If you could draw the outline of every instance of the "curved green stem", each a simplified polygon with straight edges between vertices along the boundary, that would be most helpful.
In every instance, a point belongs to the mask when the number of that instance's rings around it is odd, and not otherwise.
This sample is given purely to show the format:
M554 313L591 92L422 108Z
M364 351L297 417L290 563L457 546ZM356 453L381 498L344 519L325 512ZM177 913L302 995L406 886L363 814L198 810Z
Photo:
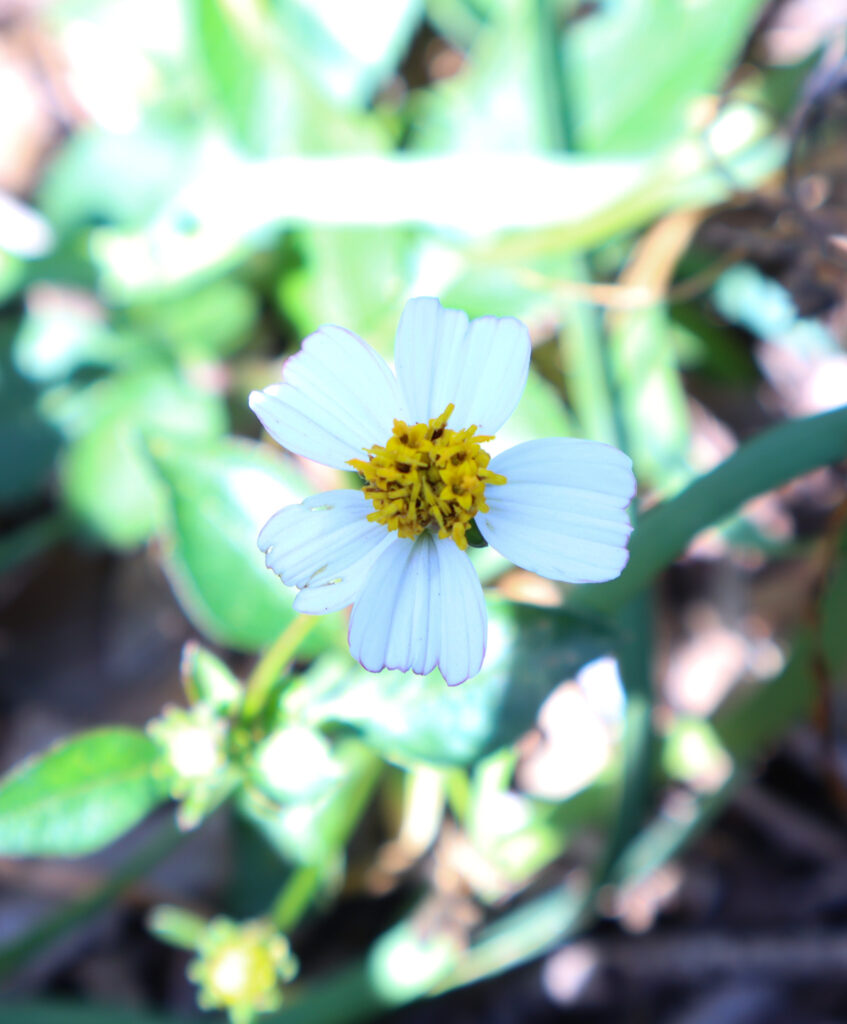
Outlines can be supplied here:
M301 614L291 622L258 661L246 684L247 689L242 714L246 722L257 717L263 710L272 691L286 666L294 657L300 646L319 621L319 616Z
M700 531L726 518L747 500L783 485L798 476L847 458L847 410L847 405L831 412L783 423L766 431L744 444L731 456L712 471L698 478L677 496L646 513L632 536L629 563L621 576L611 583L582 587L574 596L573 605L601 611L612 611L653 583L657 575L674 561Z

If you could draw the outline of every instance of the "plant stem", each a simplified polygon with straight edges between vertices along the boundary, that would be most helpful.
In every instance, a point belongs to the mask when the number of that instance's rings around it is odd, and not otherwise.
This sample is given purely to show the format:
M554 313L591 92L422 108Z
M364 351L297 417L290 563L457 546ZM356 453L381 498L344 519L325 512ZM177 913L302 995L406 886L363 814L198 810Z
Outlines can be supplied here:
M294 930L310 906L323 881L323 874L317 866L309 864L296 867L279 893L273 905L270 915L274 923L281 932L288 934Z
M272 691L287 664L291 661L302 643L318 622L318 616L308 615L300 615L293 620L260 658L247 682L247 690L244 702L243 715L246 722L256 718L263 710Z

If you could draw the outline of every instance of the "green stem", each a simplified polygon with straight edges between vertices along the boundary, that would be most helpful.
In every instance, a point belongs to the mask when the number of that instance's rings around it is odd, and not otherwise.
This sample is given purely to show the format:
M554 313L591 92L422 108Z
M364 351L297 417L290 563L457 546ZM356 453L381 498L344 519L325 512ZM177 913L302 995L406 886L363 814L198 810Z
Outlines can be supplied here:
M562 303L562 323L558 339L561 366L567 392L583 433L597 440L620 445L619 421L615 409L612 375L604 336L598 310L590 303L575 299ZM558 12L553 0L536 0L536 45L540 102L546 113L545 123L548 148L553 152L570 152L579 148L573 117L573 105L568 95L563 49L564 41L558 29ZM560 270L564 277L574 282L587 283L592 280L590 256L583 252L574 252L560 259Z
M287 934L293 931L307 911L321 887L324 875L316 865L309 864L298 867L294 870L274 902L270 915L279 930Z
M606 850L595 871L592 893L586 894L587 906L593 902L593 891L605 883L619 855L639 829L647 813L651 795L651 760L653 744L651 666L651 613L647 598L631 601L618 615L620 638L617 654L628 700L623 732L624 770L619 810ZM566 385L583 432L593 439L627 448L627 429L620 410L607 341L598 310L588 303L573 300L564 305L559 344ZM579 149L573 102L569 95L565 51L569 36L559 31L557 3L552 0L537 0L536 16L537 53L547 111L548 140L554 152ZM591 281L591 262L588 254L572 253L566 260L566 274L575 281Z
M246 684L246 693L243 709L243 716L246 722L256 718L263 710L271 693L285 668L295 655L302 643L319 622L319 617L311 615L300 615L294 619L260 658Z
M637 596L621 609L616 617L621 639L617 646L620 675L625 684L626 706L622 732L623 776L619 808L604 856L596 871L596 886L601 887L613 875L617 861L644 823L652 800L654 734L653 725L652 661L653 604L651 593Z

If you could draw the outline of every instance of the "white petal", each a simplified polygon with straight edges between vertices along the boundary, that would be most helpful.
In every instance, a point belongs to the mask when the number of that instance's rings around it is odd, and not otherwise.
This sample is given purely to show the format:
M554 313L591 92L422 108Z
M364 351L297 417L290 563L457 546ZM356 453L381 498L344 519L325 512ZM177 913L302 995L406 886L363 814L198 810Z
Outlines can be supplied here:
M285 507L273 516L259 534L258 545L266 555L266 564L288 585L302 588L294 603L298 611L320 614L345 607L353 602L363 586L369 569L381 552L398 537L381 524L369 522L366 517L373 508L360 490L337 490L316 495L298 504Z
M626 544L632 529L626 511L636 486L630 459L616 448L592 441L557 438L525 442L493 458L488 468L507 477L507 484L487 487L485 496L490 510L475 517L480 530L490 545L517 565L549 578L575 583L602 582L618 577L628 559Z
M415 540L401 540L384 551L373 566L365 586L354 605L350 620L348 637L351 652L369 672L390 668L426 674L438 666L449 685L462 682L479 671L484 656L487 626L486 610L479 580L468 557L450 539L440 540L425 532Z
M300 352L285 363L282 383L250 394L250 406L277 443L297 454L343 470L350 459L361 458L363 449L385 442L391 433L394 417L404 419L405 413L399 387L390 369L380 355L354 334L336 326L324 326L303 341Z
M396 369L412 422L424 422L441 414L450 402L456 406L448 425L457 430L475 424L483 434L494 434L509 417L518 403L526 382L530 356L530 342L527 328L515 318L482 317L468 324L466 313L443 308L436 298L416 298L407 302L398 327L395 351Z

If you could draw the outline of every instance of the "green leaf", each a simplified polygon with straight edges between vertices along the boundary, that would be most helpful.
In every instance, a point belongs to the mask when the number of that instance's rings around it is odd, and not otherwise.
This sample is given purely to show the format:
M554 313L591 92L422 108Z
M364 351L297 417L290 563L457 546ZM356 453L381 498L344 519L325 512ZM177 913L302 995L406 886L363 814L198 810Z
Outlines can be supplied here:
M441 766L470 764L487 753L513 742L533 724L538 708L551 690L585 663L607 652L612 643L609 634L600 626L557 609L542 609L489 599L488 655L479 675L449 691L438 670L425 677L393 671L371 674L357 667L342 677L336 686L314 694L292 691L292 698L304 704L304 715L315 722L342 722L354 726L374 749L401 763L421 761Z
M478 32L460 72L436 84L416 99L419 107L413 126L412 143L415 149L437 152L454 150L524 152L538 150L545 142L543 111L541 103L542 78L538 71L534 43L536 24L534 13L535 4L508 4L501 9L496 23Z
M39 189L39 207L59 230L68 231L93 222L106 222L129 226L141 226L175 192L190 171L193 142L190 133L165 123L145 122L132 134L110 133L102 129L90 128L73 134L55 158L48 164L44 179Z
M145 437L182 437L204 439L224 431L225 411L221 398L199 390L167 369L128 372L101 380L74 396L59 415L72 440L61 462L60 473L64 501L78 519L99 541L118 548L132 547L146 540L162 523L166 509L164 492L145 450Z
M648 480L664 494L678 487L690 479L688 456L690 433L687 400L677 363L666 308L657 306L625 314L619 318L610 342L627 450L633 459L636 475L641 480Z
M249 767L251 777L257 786L273 800L292 803L315 798L330 787L338 783L343 774L341 763L335 758L329 742L322 733L298 724L288 724L273 732L253 749Z
M288 129L298 119L290 114L297 87L283 62L274 59L274 47L267 45L272 24L263 5L236 6L221 0L186 0L187 26L208 97L233 137L242 148L255 155L268 155L277 150Z
M293 601L296 591L285 586L266 566L255 541L262 526L278 508L300 501L312 491L291 464L273 455L266 446L245 441L226 440L201 446L162 442L154 446L152 453L168 492L172 516L162 535L162 562L179 602L195 626L213 641L237 650L256 651L270 644L294 618ZM324 647L337 633L340 619L327 615L310 636L303 649L309 653Z
M336 782L309 799L282 805L257 788L246 785L239 795L239 808L242 814L255 825L279 854L289 862L315 865L328 873L338 864L351 835L367 806L383 764L368 747L350 737L339 741L332 754L339 769Z
M118 336L101 322L97 316L80 312L67 307L40 309L27 309L14 343L14 359L19 371L34 382L49 382L65 380L82 368L125 364L142 354L139 339Z
M339 228L316 228L301 231L297 244L303 267L286 271L281 277L277 291L279 301L301 335L309 334L319 323L342 324L365 339L385 355L391 354L401 299L410 282L413 268L409 233L401 229Z
M154 808L166 799L166 789L153 777L152 768L158 755L156 745L141 731L120 727L107 727L79 735L63 742L45 753L27 760L0 781L0 855L19 857L71 857L85 855L101 848L129 830Z
M272 5L287 40L292 58L340 104L364 106L372 97L381 80L396 67L408 44L422 13L422 0L371 0L366 20L353 8L333 0L272 0Z
M258 309L257 296L245 285L230 278L223 278L186 294L180 294L133 306L126 312L130 323L180 356L188 359L207 360L232 354L247 340L255 322Z
M203 703L220 715L231 714L239 704L243 696L243 686L224 662L210 651L194 641L189 641L183 648L180 669L184 689L191 703Z
M25 502L46 485L61 439L59 433L41 415L38 405L39 392L20 375L11 358L11 339L4 329L0 333L0 507L6 507Z
M604 5L602 9L570 26L564 38L567 88L573 94L577 146L596 152L637 152L658 146L682 134L690 123L692 102L719 89L735 62L757 17L765 5L762 0L702 0L695 4L681 4L673 0L649 0Z
M527 383L516 410L498 433L498 442L501 442L504 449L525 441L541 438L570 436L572 432L570 420L563 400L559 391L530 366Z
M629 563L618 580L603 584L583 586L574 596L574 605L605 610L617 607L653 581L656 575L674 561L698 532L724 519L748 499L782 485L795 477L824 465L841 461L847 456L847 410L846 406L831 412L783 423L748 441L718 467L694 481L681 494L649 511L640 521L631 539Z

